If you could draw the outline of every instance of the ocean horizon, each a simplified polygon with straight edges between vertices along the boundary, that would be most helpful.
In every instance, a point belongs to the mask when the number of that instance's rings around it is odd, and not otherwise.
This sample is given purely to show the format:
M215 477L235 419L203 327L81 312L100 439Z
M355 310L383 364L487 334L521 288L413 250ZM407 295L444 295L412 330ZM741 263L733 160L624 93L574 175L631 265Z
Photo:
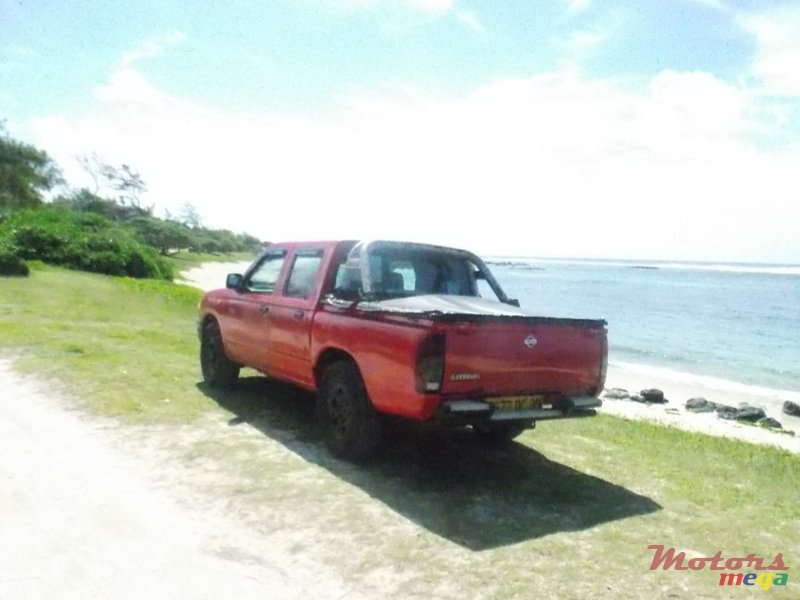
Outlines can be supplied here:
M595 264L601 266L623 266L631 268L651 268L723 271L732 272L775 274L782 275L800 275L800 263L788 262L741 262L719 261L692 261L661 259L592 258L578 257L535 257L491 255L483 258L489 265L499 265L508 264L512 265L559 264Z

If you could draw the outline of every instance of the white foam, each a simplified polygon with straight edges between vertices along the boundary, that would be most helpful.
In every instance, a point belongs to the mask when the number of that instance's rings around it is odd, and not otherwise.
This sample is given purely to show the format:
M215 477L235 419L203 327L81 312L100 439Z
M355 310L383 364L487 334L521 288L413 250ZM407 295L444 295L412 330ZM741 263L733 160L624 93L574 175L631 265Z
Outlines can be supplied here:
M655 266L659 268L681 270L698 270L737 273L771 274L778 275L800 275L800 266L792 265L749 265L727 264L684 263L683 263L667 263L663 264L646 265L649 266Z

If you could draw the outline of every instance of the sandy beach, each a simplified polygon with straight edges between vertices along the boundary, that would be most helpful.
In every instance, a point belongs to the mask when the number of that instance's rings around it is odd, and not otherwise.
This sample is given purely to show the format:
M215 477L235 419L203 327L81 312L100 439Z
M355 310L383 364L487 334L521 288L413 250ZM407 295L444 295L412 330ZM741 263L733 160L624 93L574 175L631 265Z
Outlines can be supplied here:
M205 291L225 287L226 275L230 273L244 273L252 261L243 261L241 262L230 262L208 263L180 272L180 278L175 282L199 288Z

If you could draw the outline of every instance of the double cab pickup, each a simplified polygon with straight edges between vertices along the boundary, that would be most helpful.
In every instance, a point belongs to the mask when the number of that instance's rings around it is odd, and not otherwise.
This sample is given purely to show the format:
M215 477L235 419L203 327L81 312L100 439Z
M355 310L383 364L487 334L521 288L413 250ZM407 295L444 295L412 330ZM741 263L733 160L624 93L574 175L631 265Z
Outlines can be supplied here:
M477 437L490 441L510 440L540 420L590 416L601 403L598 397L604 386L607 363L607 328L604 320L555 318L534 315L509 298L481 258L464 250L424 244L387 241L282 242L265 247L244 274L229 274L225 288L208 292L201 301L199 327L201 368L205 383L217 387L233 387L243 366L317 393L317 416L326 444L335 455L355 461L371 454L380 442L384 415L422 421L434 420L471 429Z

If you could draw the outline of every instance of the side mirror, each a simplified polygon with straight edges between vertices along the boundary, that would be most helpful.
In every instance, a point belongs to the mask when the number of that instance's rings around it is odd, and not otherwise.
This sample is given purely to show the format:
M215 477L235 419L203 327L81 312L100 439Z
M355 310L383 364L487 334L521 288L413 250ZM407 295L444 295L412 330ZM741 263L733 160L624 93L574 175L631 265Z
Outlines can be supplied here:
M238 290L242 289L243 285L243 275L236 273L229 273L226 278L226 288L231 289Z

